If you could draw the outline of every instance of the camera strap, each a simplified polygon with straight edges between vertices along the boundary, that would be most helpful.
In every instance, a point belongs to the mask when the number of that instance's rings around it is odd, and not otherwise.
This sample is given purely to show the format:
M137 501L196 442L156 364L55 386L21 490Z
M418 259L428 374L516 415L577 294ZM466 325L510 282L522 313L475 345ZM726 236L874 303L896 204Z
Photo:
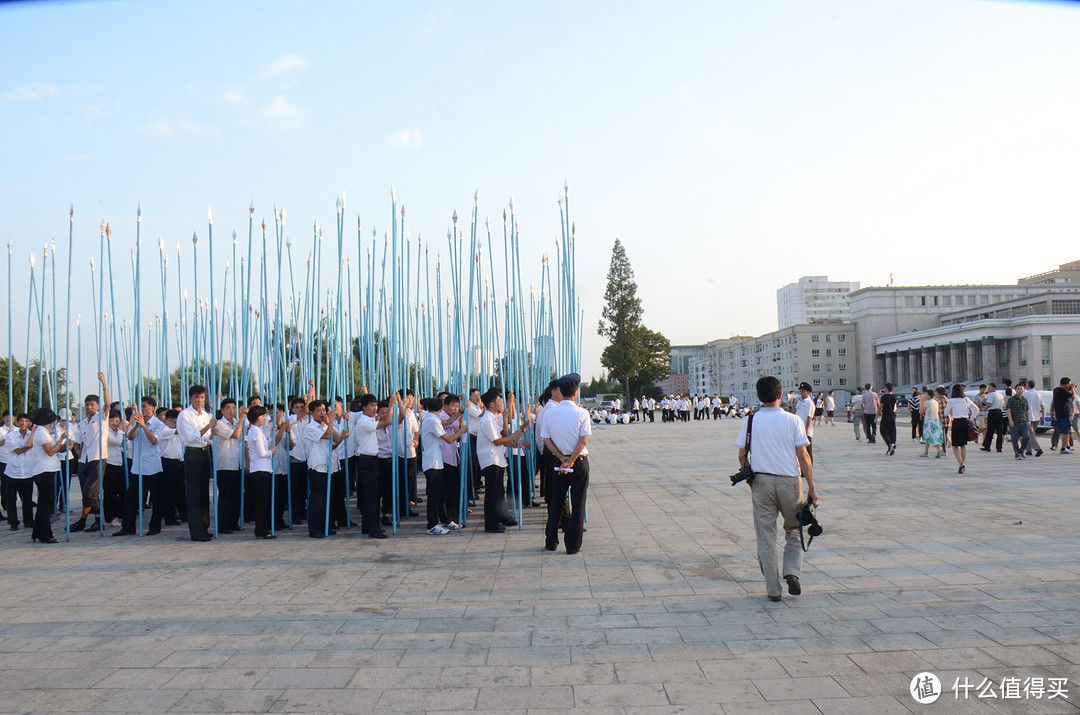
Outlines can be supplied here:
M752 432L752 424L754 413L751 413L748 418L745 445L745 449L747 453L747 464L750 465L751 444Z
M814 536L810 534L809 541L804 541L804 529L803 514L812 507L808 504L804 504L797 514L797 520L799 524L799 528L800 542L804 553L807 552L813 540Z

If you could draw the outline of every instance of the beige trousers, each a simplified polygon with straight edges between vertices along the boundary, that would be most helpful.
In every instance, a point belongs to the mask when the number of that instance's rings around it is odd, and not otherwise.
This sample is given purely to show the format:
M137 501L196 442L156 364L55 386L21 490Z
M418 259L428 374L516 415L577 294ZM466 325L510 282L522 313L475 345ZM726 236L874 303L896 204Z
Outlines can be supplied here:
M752 489L755 528L759 565L765 578L768 596L779 596L782 592L781 575L778 570L776 543L777 539L777 514L783 515L785 538L782 576L800 576L803 554L799 537L797 515L799 507L803 500L801 477L779 476L756 473Z

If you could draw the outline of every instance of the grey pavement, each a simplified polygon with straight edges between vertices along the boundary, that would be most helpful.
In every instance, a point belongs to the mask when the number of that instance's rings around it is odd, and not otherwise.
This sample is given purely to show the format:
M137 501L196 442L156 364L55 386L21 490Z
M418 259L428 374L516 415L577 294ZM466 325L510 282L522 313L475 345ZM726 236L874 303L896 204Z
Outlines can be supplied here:
M580 555L543 551L542 510L526 510L523 530L484 534L478 512L462 534L424 535L422 519L405 524L398 535L380 543L353 532L321 541L285 531L276 541L256 541L250 530L206 544L189 542L185 527L167 527L160 536L118 539L76 533L69 544L31 545L28 530L0 531L0 710L7 712L455 712L738 713L1075 712L1080 696L1080 552L1080 457L1054 453L1017 463L1010 454L970 453L966 475L957 475L955 460L918 458L921 448L903 437L895 456L884 455L884 445L855 442L849 424L818 428L815 451L823 534L805 559L802 595L770 603L757 565L748 489L730 486L737 421L597 427L592 443L588 532ZM1067 678L1068 698L1001 698L1004 679ZM919 705L907 691L913 675L935 672L945 691L935 704ZM953 683L984 684L992 680L997 698L954 695Z

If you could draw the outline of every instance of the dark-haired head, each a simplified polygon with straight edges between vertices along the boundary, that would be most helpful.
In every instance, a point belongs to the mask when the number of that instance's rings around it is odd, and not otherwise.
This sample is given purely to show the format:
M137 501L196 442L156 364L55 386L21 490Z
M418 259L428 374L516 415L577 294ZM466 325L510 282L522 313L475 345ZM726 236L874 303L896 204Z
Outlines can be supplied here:
M769 375L759 378L756 384L756 390L758 398L762 403L770 403L775 402L780 399L782 392L782 387L780 381L774 376Z
M266 408L261 405L254 405L249 408L247 415L247 417L251 425L256 425L259 418L267 414Z

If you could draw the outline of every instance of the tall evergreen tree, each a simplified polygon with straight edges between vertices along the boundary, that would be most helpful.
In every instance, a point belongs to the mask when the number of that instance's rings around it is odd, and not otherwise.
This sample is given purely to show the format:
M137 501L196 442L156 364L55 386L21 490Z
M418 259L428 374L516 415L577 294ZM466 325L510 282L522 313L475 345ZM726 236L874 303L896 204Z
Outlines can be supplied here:
M637 286L634 273L622 244L617 238L613 247L605 296L605 304L598 326L598 334L610 342L601 355L601 364L608 369L611 377L623 383L625 398L630 399L631 381L645 385L666 375L670 359L670 343L661 333L647 329L642 323L643 308L637 294Z

